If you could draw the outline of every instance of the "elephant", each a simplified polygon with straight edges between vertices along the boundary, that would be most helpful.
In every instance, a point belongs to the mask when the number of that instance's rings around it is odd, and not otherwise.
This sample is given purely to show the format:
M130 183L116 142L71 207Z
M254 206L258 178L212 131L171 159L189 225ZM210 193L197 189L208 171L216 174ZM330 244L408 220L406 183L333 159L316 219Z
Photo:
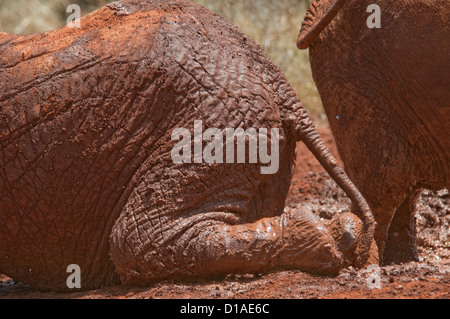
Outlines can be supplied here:
M436 190L450 188L450 84L449 61L450 43L450 3L446 0L314 0L311 5L302 24L297 43L299 49L309 48L311 69L346 171L368 202L377 223L375 237L382 264L401 263L418 259L416 234L414 218L414 203L422 189Z
M145 285L166 280L192 280L214 278L236 273L260 273L280 269L296 269L332 276L349 262L365 265L376 225L368 204L324 145L307 113L280 69L273 64L260 47L225 19L198 5L182 0L122 0L110 4L82 18L79 28L65 28L27 36L2 33L0 39L0 179L0 271L16 280L44 290L92 289L115 284ZM351 199L363 229L352 238L350 254L341 253L337 240L308 209L285 210L284 205L293 172L296 144L302 140L331 176ZM257 128L273 132L265 141L278 143L279 168L268 175L262 172L267 163L260 158L255 162L233 162L207 161L173 160L191 146L200 148L221 138L229 128L246 130ZM180 135L197 130L199 124L201 129L215 129L209 139L180 141ZM77 265L82 284L75 285ZM244 142L250 144L251 135L246 136ZM74 280L69 288L69 277Z

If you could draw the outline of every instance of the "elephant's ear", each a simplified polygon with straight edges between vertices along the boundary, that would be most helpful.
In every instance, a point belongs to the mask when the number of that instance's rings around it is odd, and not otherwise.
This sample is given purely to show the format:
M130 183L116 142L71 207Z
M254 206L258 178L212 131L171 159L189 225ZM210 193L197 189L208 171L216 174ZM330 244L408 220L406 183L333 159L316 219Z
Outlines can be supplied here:
M305 49L309 47L309 46L332 20L345 3L347 0L313 0L307 12L303 22L297 42L298 49Z

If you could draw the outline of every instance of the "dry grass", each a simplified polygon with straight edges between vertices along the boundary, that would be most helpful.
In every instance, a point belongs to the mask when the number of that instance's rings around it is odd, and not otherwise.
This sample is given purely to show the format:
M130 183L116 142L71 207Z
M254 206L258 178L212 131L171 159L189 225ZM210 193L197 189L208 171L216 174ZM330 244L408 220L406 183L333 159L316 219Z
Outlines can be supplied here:
M296 38L307 7L310 1L306 0L192 0L216 12L226 18L239 27L261 45L271 58L284 72L305 106L312 115L324 118L321 102L315 85L312 79L307 51L301 51L296 48ZM79 4L82 9L82 16L112 1L106 0L0 0L0 31L21 34L30 34L59 28L64 25L68 16L66 9L69 4Z

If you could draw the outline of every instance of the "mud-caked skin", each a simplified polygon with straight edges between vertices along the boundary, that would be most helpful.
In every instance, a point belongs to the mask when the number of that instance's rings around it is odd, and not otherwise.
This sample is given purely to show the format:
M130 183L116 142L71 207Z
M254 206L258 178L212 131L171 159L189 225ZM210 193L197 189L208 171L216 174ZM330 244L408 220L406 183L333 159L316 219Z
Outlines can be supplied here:
M296 142L302 140L352 199L364 227L353 248L360 263L366 260L374 224L367 204L324 146L307 114L281 72L264 54L260 48L228 22L200 6L183 1L129 1L113 3L82 19L80 29L65 28L30 36L0 34L0 221L0 271L19 281L44 289L66 290L67 265L80 265L83 290L118 283L145 284L166 279L189 279L214 277L238 272L257 273L283 268L294 268L325 274L335 274L346 262L328 231L306 209L282 213L293 170ZM261 175L261 164L175 164L170 154L176 142L170 137L175 128L192 129L196 120L201 120L204 128L278 128L280 132L279 171L272 175Z
M349 176L368 201L377 222L375 240L384 263L408 261L417 257L413 212L418 193L424 188L436 190L450 187L450 58L450 2L446 0L317 0L312 3L299 35L298 47L302 49L309 47L313 75L323 102L342 159ZM381 28L368 28L367 20L374 12L366 9L372 4L380 6Z

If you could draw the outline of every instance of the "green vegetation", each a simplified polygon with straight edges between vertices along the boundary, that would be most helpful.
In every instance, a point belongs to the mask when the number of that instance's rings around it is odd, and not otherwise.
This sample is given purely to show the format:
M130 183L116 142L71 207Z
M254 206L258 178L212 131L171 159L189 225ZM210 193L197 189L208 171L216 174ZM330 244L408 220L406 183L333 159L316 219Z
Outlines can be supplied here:
M310 114L324 118L321 102L315 85L312 79L307 51L301 51L296 48L296 40L301 23L310 1L306 0L193 0L198 3L225 17L260 44L276 65L282 69ZM59 28L65 24L68 16L66 9L69 4L79 4L82 9L82 16L112 1L103 0L0 0L0 31L21 34L30 34Z

